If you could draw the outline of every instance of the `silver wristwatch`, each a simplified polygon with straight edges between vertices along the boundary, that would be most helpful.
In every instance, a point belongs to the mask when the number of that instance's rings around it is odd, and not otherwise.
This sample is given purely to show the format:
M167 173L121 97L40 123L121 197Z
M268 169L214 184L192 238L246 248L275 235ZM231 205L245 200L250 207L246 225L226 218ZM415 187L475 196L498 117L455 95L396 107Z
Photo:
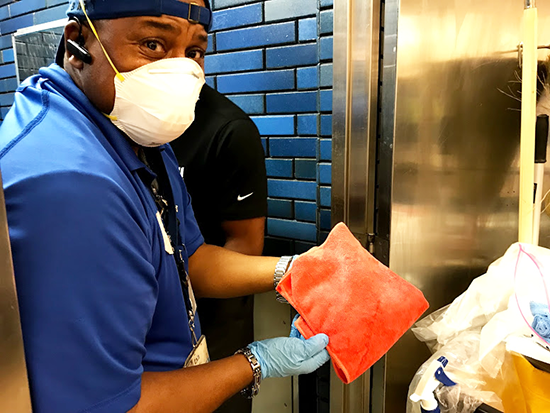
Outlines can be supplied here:
M253 373L253 381L251 385L241 390L241 394L246 397L250 399L257 395L259 392L261 380L261 368L260 364L252 352L248 347L239 350L234 354L243 354L247 359L252 369Z
M284 276L290 265L294 257L292 256L282 256L276 265L274 275L274 289L276 289L283 276ZM277 290L276 295L277 301L288 304L288 302Z

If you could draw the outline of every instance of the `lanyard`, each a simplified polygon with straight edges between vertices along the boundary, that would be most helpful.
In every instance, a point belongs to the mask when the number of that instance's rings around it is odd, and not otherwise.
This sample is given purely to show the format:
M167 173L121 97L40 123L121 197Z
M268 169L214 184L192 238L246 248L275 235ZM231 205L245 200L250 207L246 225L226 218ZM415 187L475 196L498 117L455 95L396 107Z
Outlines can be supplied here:
M175 202L173 198L173 194L169 179L161 153L156 148L147 150L140 149L140 159L158 176L150 182L149 188L161 217L161 222L167 232L172 248L174 252L173 256L175 260L177 268L188 317L188 324L192 337L192 344L194 349L198 342L195 323L197 305L193 290L183 257L183 250L185 247L181 240Z

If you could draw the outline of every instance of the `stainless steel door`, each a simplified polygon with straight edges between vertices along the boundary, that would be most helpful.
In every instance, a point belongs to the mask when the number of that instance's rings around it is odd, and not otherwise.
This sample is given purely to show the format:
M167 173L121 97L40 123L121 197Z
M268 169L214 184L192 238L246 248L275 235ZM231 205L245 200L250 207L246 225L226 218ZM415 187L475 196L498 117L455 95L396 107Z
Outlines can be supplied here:
M28 413L32 412L22 337L17 296L14 277L4 198L0 176L0 412L13 413Z
M334 139L347 143L346 152L337 151L342 145L334 141L334 162L337 166L343 153L355 151L352 136L357 133L377 147L376 179L375 254L400 275L422 289L431 305L430 312L450 302L464 290L472 279L484 273L489 263L504 253L507 247L517 239L518 194L519 107L518 60L517 47L521 40L523 2L514 0L488 0L481 2L470 0L386 0L384 4L380 101L380 114L377 133L373 134L372 129L355 129L351 120L346 131L335 121ZM370 412L404 413L408 386L416 370L430 353L409 332L393 348L377 367L380 373L372 375ZM334 113L349 113L350 85L342 100L342 93L336 90L339 84L336 57L339 29L335 27ZM345 190L333 189L334 203L346 203L357 197L370 197L363 187L351 185L348 178ZM538 2L540 20L540 44L550 44L550 3ZM542 216L541 245L550 246L550 217ZM340 21L340 13L349 2L335 0L335 26ZM344 184L336 175L347 172L346 168L334 169L333 184ZM343 207L334 209L335 220L345 218ZM372 111L365 111L354 116L374 118ZM372 8L372 1L362 0L364 9ZM333 405L333 412L347 411L340 406ZM351 52L347 58L348 65L356 59ZM373 50L366 41L363 50ZM541 51L540 59L546 58L547 51ZM346 30L353 32L358 29L351 26ZM350 223L359 218L349 216Z

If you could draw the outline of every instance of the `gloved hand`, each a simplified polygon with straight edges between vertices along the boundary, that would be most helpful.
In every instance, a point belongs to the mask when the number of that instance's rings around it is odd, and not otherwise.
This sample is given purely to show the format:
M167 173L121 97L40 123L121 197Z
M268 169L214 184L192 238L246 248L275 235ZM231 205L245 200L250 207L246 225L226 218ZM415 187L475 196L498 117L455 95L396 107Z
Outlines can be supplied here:
M260 364L262 373L262 379L273 377L285 377L294 375L307 374L316 370L327 362L331 358L326 350L329 340L328 335L322 334L316 335L307 340L301 335L295 327L293 320L290 336L277 338L254 342L248 346Z

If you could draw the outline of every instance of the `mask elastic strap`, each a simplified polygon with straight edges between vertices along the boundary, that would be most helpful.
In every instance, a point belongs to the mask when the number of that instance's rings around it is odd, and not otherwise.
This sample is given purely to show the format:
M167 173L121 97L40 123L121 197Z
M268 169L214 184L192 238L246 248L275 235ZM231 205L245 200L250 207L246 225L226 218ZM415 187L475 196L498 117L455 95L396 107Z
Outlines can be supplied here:
M89 24L91 29L99 43L108 61L112 67L116 74L116 76L122 83L125 79L116 68L103 45L93 24L86 11L84 0L79 0L80 5Z

